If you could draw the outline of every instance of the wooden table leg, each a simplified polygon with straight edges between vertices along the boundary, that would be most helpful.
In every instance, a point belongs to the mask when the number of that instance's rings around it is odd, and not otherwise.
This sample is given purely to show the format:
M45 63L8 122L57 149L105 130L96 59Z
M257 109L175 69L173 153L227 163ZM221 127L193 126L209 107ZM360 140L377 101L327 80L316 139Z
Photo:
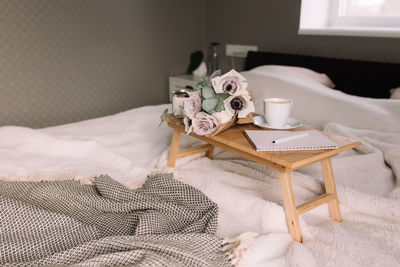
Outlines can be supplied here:
M174 167L175 165L178 154L179 145L180 137L180 131L174 129L171 142L170 149L168 164L168 167Z
M293 192L289 171L278 171L279 175L280 182L283 195L284 205L289 232L293 240L300 242L302 242L302 239L300 226L295 202Z
M323 176L324 178L326 194L327 193L334 195L334 198L328 202L328 206L330 217L334 220L340 222L342 221L340 209L337 195L335 182L334 179L333 170L330 157L325 159L321 160L321 164Z
M214 150L214 146L213 146L207 151L206 151L205 155L209 158L212 159Z

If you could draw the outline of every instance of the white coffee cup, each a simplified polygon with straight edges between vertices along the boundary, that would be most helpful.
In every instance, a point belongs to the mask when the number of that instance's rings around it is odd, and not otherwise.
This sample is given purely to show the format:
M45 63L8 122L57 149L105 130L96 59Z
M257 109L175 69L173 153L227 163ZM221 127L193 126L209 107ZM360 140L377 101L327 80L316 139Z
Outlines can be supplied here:
M268 124L268 126L275 128L282 128L285 124L289 116L293 102L291 99L281 98L267 98L265 99L264 100L264 115L266 120Z

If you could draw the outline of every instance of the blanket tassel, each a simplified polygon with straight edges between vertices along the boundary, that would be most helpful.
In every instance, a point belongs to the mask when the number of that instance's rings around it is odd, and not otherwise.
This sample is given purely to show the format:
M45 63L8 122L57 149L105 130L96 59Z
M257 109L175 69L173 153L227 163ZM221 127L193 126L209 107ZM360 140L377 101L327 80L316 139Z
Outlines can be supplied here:
M224 251L228 256L231 259L231 263L236 266L237 266L243 256L248 249L252 244L256 238L259 234L254 232L245 232L247 233L243 233L238 236L234 238L228 238L224 239L222 251Z

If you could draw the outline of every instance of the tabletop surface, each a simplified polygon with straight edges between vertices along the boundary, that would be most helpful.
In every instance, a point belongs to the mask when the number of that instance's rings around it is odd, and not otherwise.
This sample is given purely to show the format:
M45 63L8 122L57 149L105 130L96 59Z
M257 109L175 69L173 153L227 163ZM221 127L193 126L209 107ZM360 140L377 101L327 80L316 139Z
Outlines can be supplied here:
M334 156L343 151L359 146L361 142L344 137L336 135L330 133L322 132L339 146L339 149L318 150L284 151L265 151L257 152L244 134L244 130L259 130L266 131L252 124L245 124L239 125L237 124L233 126L213 137L207 136L200 136L193 133L189 135L211 144L233 152L239 152L240 155L246 157L252 157L248 159L258 158L267 161L292 169L296 169L300 167L305 166L318 161L322 159ZM169 127L184 132L184 126L181 119L175 117L174 122L170 122L170 116L166 117ZM303 127L299 127L289 131L299 131L310 130L310 128Z

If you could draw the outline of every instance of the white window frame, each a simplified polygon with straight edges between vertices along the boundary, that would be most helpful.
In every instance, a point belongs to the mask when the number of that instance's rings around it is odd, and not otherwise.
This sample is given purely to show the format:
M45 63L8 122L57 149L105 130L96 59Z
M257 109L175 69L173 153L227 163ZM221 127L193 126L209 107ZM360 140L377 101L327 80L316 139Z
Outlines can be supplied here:
M372 37L379 37L400 38L400 17L361 17L339 16L339 0L301 0L301 9L299 29L298 33L301 35L320 35Z
M341 1L343 0L330 0L330 16L328 22L330 27L384 27L382 28L391 27L400 27L400 17L396 16L397 17L379 16L347 16L341 15L343 7Z

